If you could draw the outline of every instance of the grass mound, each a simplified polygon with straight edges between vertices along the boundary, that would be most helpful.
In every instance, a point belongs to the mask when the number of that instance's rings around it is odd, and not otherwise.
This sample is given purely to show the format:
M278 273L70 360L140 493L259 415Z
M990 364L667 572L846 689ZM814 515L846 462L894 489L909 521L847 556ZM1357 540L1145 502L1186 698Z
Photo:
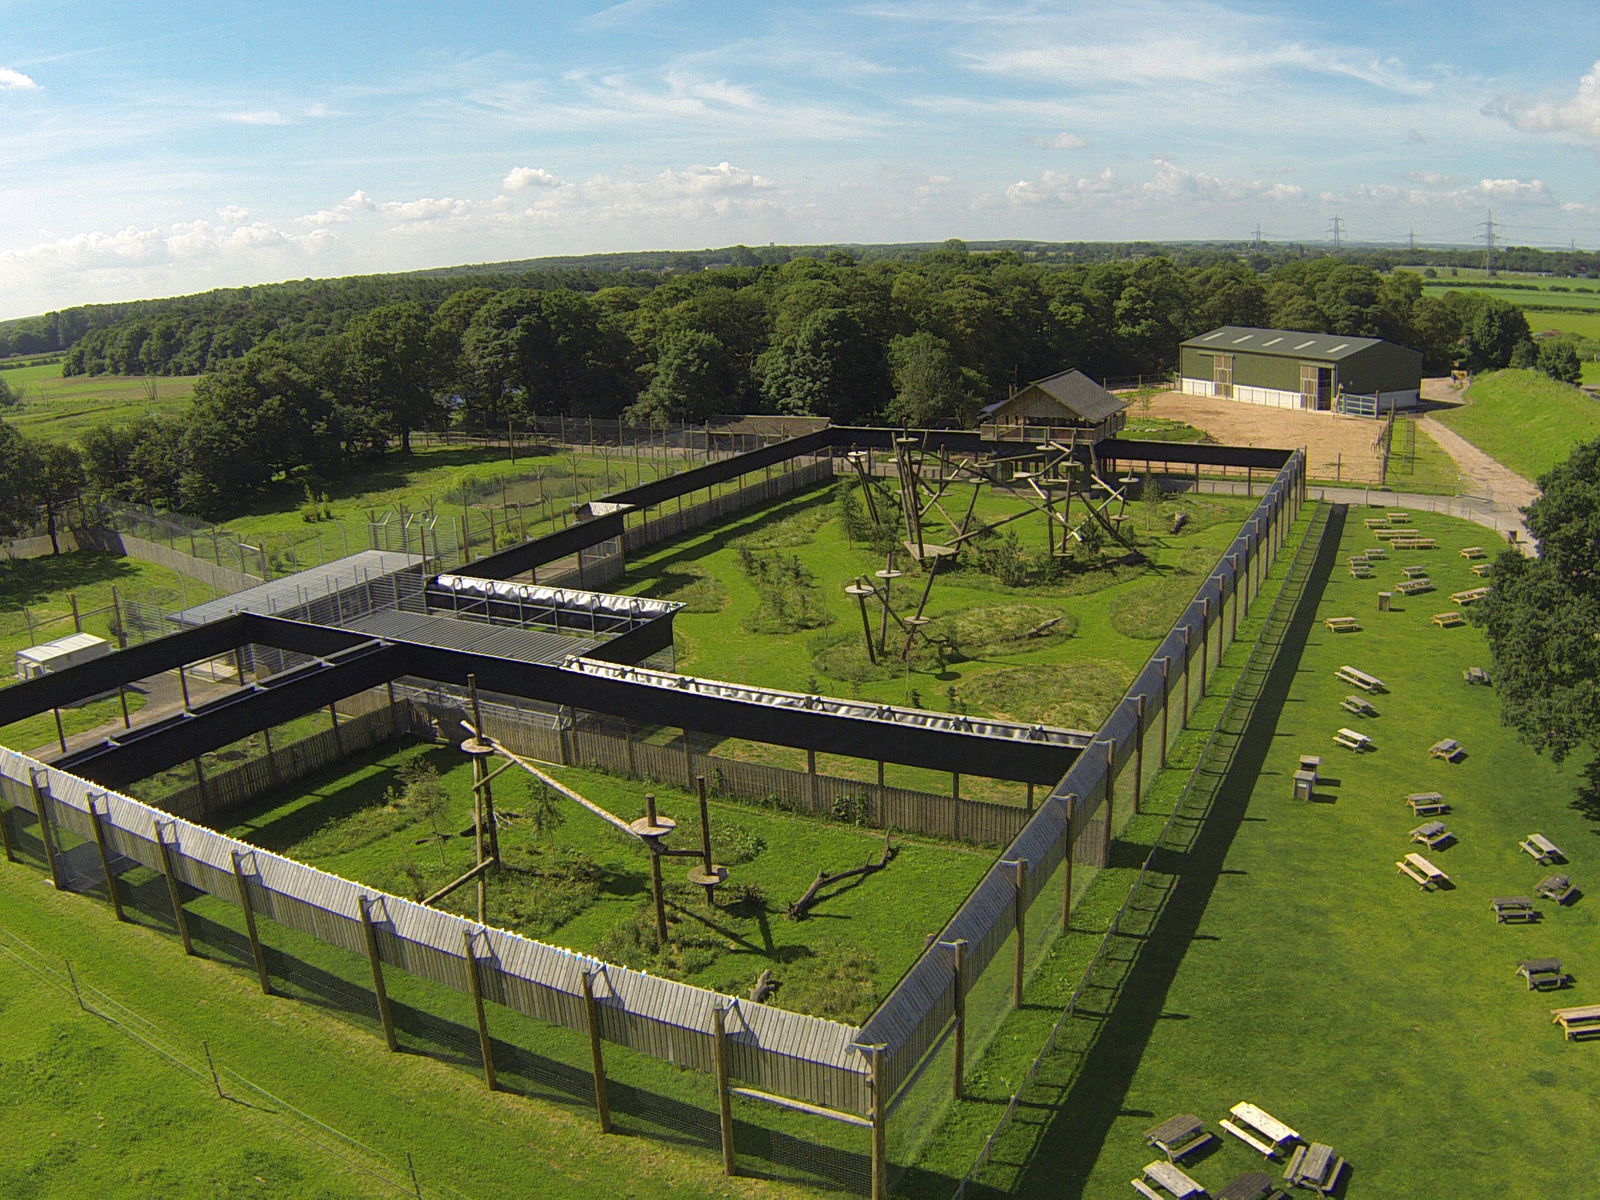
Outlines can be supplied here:
M1122 695L1128 683L1127 670L1114 663L1091 659L1085 662L1034 667L1005 668L976 675L967 680L963 690L970 701L1009 719L1082 729L1097 729Z
M1600 406L1578 389L1555 381L1532 369L1497 371L1483 375L1472 384L1467 393L1468 405L1436 414L1437 419L1512 470L1531 480L1565 461L1577 445L1600 437Z

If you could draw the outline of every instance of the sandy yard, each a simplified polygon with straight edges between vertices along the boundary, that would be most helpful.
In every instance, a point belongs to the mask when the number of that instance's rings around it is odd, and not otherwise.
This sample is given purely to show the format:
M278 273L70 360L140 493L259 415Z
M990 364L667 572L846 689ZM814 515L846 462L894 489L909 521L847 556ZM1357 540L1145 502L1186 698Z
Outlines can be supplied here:
M1166 391L1155 395L1150 402L1149 416L1183 421L1204 431L1220 444L1292 449L1306 447L1309 477L1314 480L1378 484L1381 465L1381 448L1377 441L1385 424L1375 419L1283 409ZM1142 405L1136 402L1129 411L1130 421L1145 415Z

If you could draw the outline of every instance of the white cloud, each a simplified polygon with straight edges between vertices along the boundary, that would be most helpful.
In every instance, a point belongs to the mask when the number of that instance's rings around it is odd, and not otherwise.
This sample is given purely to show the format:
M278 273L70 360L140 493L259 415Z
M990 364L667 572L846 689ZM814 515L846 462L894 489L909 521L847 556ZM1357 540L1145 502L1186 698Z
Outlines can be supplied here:
M1554 198L1546 184L1541 180L1524 181L1516 179L1486 179L1479 181L1478 190L1488 197L1510 199L1540 203L1554 203Z
M472 207L470 201L448 198L420 198L412 201L396 202L387 202L381 205L379 211L383 214L403 223L430 221L463 216L469 213Z
M348 197L332 207L315 212L299 219L304 223L316 226L325 226L349 222L356 213L373 211L377 206L364 191L359 189Z
M251 210L244 206L238 205L228 205L217 208L216 214L222 221L232 224L243 223L250 215Z
M1059 150L1073 150L1087 147L1090 143L1087 138L1075 133L1063 131L1049 138L1042 139L1042 144L1048 148Z
M225 119L239 123L258 126L286 126L293 122L277 110L263 109L261 110L250 110L225 114Z
M1035 207L1053 204L1073 204L1086 197L1103 196L1120 189L1113 169L1108 166L1096 174L1086 176L1046 171L1035 181L1022 180L1012 184L1004 190L1006 198L1015 205Z
M1534 102L1512 93L1498 97L1482 110L1486 115L1499 116L1517 128L1528 132L1566 134L1600 143L1600 59L1593 68L1579 80L1575 96L1567 100Z
M562 187L562 180L543 168L515 167L507 174L502 182L501 187L507 191L518 191L533 187Z
M7 91L20 91L39 90L40 86L29 76L12 68L0 68L0 92Z

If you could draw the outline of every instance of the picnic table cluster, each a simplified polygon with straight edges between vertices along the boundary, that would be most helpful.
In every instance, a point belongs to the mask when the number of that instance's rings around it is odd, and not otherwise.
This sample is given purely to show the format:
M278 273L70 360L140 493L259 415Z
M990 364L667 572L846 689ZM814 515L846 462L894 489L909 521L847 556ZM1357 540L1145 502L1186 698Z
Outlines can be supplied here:
M1167 1156L1149 1163L1130 1185L1147 1200L1187 1199L1210 1196L1214 1200L1284 1200L1286 1193L1275 1188L1272 1174L1266 1170L1251 1170L1238 1175L1214 1191L1209 1191L1178 1165L1181 1160L1216 1140L1199 1117L1185 1112L1145 1132L1145 1142ZM1219 1128L1251 1148L1275 1167L1280 1156L1286 1160L1282 1178L1286 1185L1308 1189L1324 1196L1332 1193L1347 1163L1326 1143L1306 1143L1297 1131L1253 1103L1240 1101L1218 1123Z

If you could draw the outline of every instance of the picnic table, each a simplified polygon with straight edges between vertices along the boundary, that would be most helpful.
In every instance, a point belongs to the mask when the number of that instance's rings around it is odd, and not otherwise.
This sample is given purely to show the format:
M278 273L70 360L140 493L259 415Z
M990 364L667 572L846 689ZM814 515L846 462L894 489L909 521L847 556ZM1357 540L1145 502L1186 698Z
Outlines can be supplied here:
M1480 578L1493 576L1493 564L1488 562L1473 564L1469 569L1472 575Z
M1420 886L1425 891L1449 880L1449 876L1421 855L1413 852L1406 855L1395 863L1396 867Z
M1434 743L1430 748L1429 753L1431 758L1440 758L1452 762L1461 756L1464 752L1459 742L1454 739L1446 738Z
M1430 849L1436 848L1442 843L1453 839L1453 835L1448 830L1443 822L1435 820L1426 823L1410 831L1410 840L1415 843L1421 843L1427 845Z
M1251 1171L1240 1175L1212 1193L1213 1200L1264 1200L1272 1189L1272 1175L1263 1171Z
M1375 749L1375 744L1370 737L1360 732L1347 728L1340 728L1333 737L1336 743L1357 753L1369 749Z
M1460 611L1447 611L1434 614L1431 618L1432 623L1442 628L1448 628L1464 624L1465 620Z
M1364 553L1366 558L1370 560L1377 559L1383 559L1387 557L1387 553L1385 548L1381 546L1368 548Z
M1488 596L1494 590L1489 585L1456 592L1449 595L1452 602L1464 605L1469 605Z
M1405 528L1396 528L1383 524L1375 527L1371 527L1371 531L1375 537L1392 543L1396 539L1412 536L1413 531Z
M1359 670L1349 665L1342 665L1335 672L1337 678L1370 692L1378 692L1384 690L1383 682L1376 677Z
M1410 513L1405 511L1387 511L1387 519L1390 524L1410 524L1412 519Z
M1361 627L1358 620L1352 616L1325 617L1324 623L1329 630L1336 633L1343 632L1352 632L1359 631Z
M1341 700L1341 707L1352 714L1363 717L1375 717L1379 715L1378 710L1369 702L1360 697L1353 695L1348 695Z
M1284 1172L1284 1179L1294 1185L1310 1188L1324 1195L1332 1191L1345 1165L1345 1160L1337 1155L1331 1146L1319 1142L1297 1148Z
M1145 1141L1163 1152L1170 1162L1177 1162L1187 1155L1213 1140L1213 1135L1204 1131L1204 1124L1198 1116L1193 1114L1179 1114L1144 1133Z
M1429 568L1420 564L1413 564L1402 567L1403 573L1407 578L1426 578L1428 574Z
M1385 517L1368 517L1363 520L1364 527L1371 530L1387 527L1390 523Z
M1396 584L1393 590L1397 591L1404 595L1418 594L1429 591L1434 590L1436 585L1424 574L1419 576L1405 579Z
M1491 907L1495 913L1496 923L1521 922L1532 922L1538 920L1540 915L1529 897L1495 897L1491 902Z
M1553 958L1541 958L1520 961L1515 972L1527 980L1528 991L1547 986L1562 988L1569 979L1563 970L1561 960Z
M1375 577L1374 573L1370 566L1363 561L1358 563L1353 563L1349 568L1349 572L1352 577L1363 580L1371 579Z
M1399 549L1436 549L1436 540L1431 537L1401 536L1390 539L1390 546Z
M1582 1006L1551 1010L1553 1021L1562 1025L1565 1039L1569 1040L1595 1033L1600 1033L1600 1006Z
M1431 815L1449 811L1450 807L1439 792L1419 792L1408 794L1405 798L1415 815Z
M1175 1165L1169 1162L1157 1160L1143 1167L1143 1175L1179 1200L1185 1200L1206 1195L1205 1189ZM1146 1188L1140 1186L1138 1181L1134 1181L1135 1187L1147 1196L1154 1194Z
M1485 550L1480 546L1470 546L1462 548L1459 552L1460 556L1469 560L1476 559L1480 559L1485 557Z
M1299 769L1304 770L1308 770L1315 773L1319 770L1322 760L1321 755L1304 754L1299 755Z
M1535 887L1535 895L1541 898L1553 900L1558 904L1564 904L1576 890L1573 886L1568 875L1560 872L1543 877Z
M1268 1158L1273 1158L1279 1150L1300 1140L1300 1135L1293 1129L1253 1103L1239 1101L1230 1110L1231 1120L1225 1118L1219 1123L1221 1127Z
M1547 865L1553 862L1566 860L1565 854L1556 846L1541 834L1532 833L1519 844L1519 848L1528 853L1541 865Z
M1491 680L1486 670L1478 666L1471 666L1463 670L1463 679L1470 685L1491 686Z

